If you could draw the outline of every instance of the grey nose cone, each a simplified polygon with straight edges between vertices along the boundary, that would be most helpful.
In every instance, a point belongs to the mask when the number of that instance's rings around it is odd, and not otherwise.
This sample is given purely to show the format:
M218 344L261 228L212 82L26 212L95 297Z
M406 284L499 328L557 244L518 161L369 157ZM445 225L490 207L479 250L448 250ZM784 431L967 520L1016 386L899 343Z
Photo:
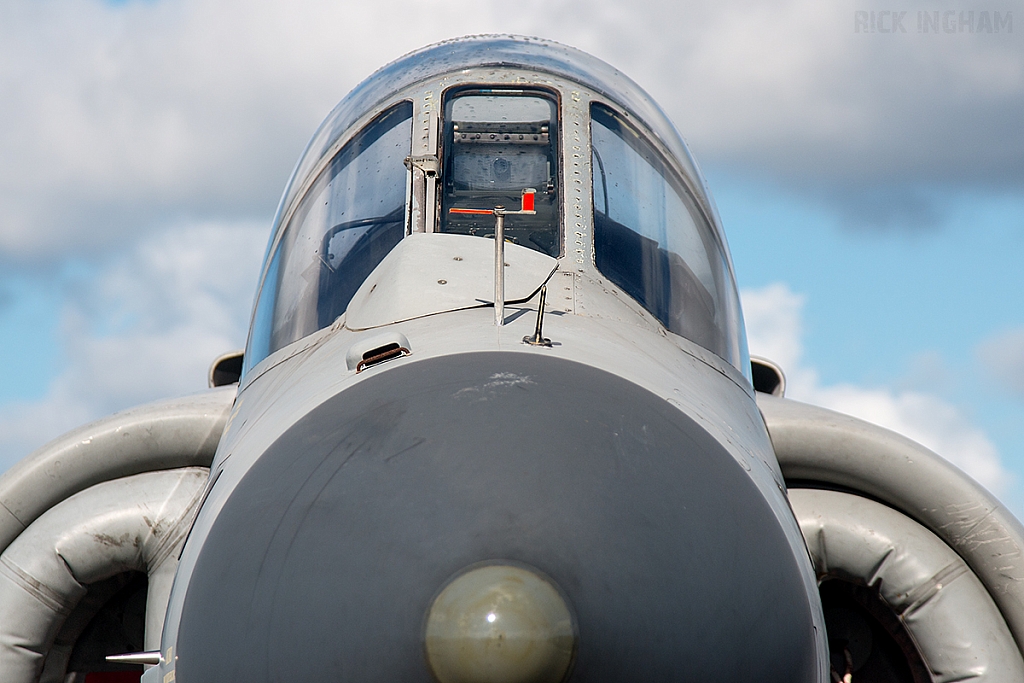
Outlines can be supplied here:
M439 683L440 661L426 655L424 624L450 577L502 557L512 566L540 568L570 609L579 636L566 683L619 683L623 681L714 681L718 683L815 683L818 679L812 613L813 585L805 584L798 561L807 562L805 551L790 544L774 508L744 469L707 428L648 390L599 369L537 353L467 353L385 366L316 407L271 445L229 494L203 542L184 598L175 647L176 683ZM557 680L558 664L537 666ZM539 613L557 602L537 597Z
M441 683L558 683L564 679L572 662L576 641L572 615L560 593L548 580L522 567L506 565L491 565L476 568L462 574L444 588L431 605L425 625L425 650L431 670Z

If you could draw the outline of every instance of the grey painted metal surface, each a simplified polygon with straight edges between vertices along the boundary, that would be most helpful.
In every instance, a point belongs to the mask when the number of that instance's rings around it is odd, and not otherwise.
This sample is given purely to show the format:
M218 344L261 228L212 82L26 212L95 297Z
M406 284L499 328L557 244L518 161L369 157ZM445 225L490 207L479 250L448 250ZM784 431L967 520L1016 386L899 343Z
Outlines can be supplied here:
M950 463L919 444L890 431L846 415L789 400L758 394L757 398L783 472L788 482L803 480L841 486L858 491L894 507L933 532L961 556L986 587L1005 618L1019 648L1024 641L1024 527L995 498Z
M179 548L190 528L209 470L194 467L165 471L144 473L101 483L72 495L40 516L0 555L0 669L5 683L33 683L38 680L45 664L61 680L70 650L51 652L51 646L69 613L86 594L88 585L127 571L141 571L149 574L146 633L147 645L157 649L167 600ZM64 661L46 660L53 654Z
M0 553L40 515L66 498L97 483L146 471L194 466L208 467L221 437L236 391L236 387L225 387L185 397L155 402L117 413L74 430L41 447L0 476Z
M1024 662L1004 619L983 585L957 554L938 537L903 514L881 504L856 495L826 490L790 489L790 498L819 578L842 578L876 588L909 631L935 683L962 681L1018 683L1024 679Z
M752 376L753 383L757 391L781 398L785 397L786 379L783 369L775 362L763 357L751 356Z
M402 240L384 259L355 293L346 313L346 327L355 330L369 329L428 315L467 308L494 304L495 250L494 241L466 235L437 233L415 233ZM554 258L519 245L505 243L504 301L519 301L531 297L550 276L557 264Z
M433 597L453 573L480 561L509 559L537 567L564 589L579 620L580 638L575 681L699 679L709 674L718 681L819 681L819 643L815 630L818 597L803 579L804 548L793 546L772 502L720 440L663 398L611 373L537 352L448 354L412 364L403 359L363 372L372 376L313 409L268 448L235 486L222 488L230 469L243 463L230 460L206 504L223 500L217 515L195 529L188 547L199 550L181 610L175 650L177 680L431 681L423 655L422 624Z
M562 304L550 295L544 333L557 344L551 348L523 345L522 338L534 331L537 299L507 308L507 325L495 328L490 308L476 308L416 319L377 330L356 333L345 329L343 321L269 357L245 380L213 467L222 473L203 508L181 560L179 579L172 594L165 631L164 651L176 642L180 612L197 556L228 498L269 446L317 406L357 388L362 383L400 369L441 357L483 351L502 351L511 354L575 361L608 372L651 392L702 426L748 475L787 539L788 553L797 558L807 600L817 600L817 590L803 540L783 492L783 481L749 384L731 366L684 339L662 332L642 314L639 306L613 296L597 279L555 272L548 292L563 291L560 279L569 284L566 295L585 302L595 316L566 315ZM345 362L350 349L376 345L386 330L405 336L414 353L358 373ZM824 628L818 611L814 623L822 654L822 680L826 680ZM478 426L480 430L501 429L503 423ZM162 668L160 676L170 673L170 666ZM615 405L618 396L606 399Z

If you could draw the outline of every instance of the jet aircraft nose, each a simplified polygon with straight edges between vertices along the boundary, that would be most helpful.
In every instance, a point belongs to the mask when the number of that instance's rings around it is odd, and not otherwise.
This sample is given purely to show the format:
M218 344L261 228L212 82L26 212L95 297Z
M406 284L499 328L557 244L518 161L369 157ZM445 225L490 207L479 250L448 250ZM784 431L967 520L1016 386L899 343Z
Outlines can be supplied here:
M503 587L499 576L465 584L475 565L517 567L540 582L512 597L540 625L536 641L549 649L532 680L605 681L635 680L812 682L817 677L812 608L795 553L773 511L745 470L706 430L669 403L635 384L596 368L535 353L473 353L381 366L365 379L315 408L270 446L231 493L200 550L184 601L175 649L177 683L303 681L476 681L492 680L461 664L450 677L439 633L471 649L488 645L470 632L440 628L434 610L474 616L474 591L485 607ZM444 592L459 584L467 594L449 604ZM563 659L568 636L575 644L575 661ZM560 609L574 615L568 632Z

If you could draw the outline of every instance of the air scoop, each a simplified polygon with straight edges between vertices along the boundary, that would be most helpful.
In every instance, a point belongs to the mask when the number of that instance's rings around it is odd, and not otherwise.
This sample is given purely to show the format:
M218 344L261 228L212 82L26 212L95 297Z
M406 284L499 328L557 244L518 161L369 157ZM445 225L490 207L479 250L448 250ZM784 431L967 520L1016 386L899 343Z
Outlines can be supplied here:
M437 233L415 233L401 240L362 284L351 300L346 315L346 327L353 330L368 329L438 313L494 304L494 245L491 239L468 235ZM504 253L505 273L504 302L516 302L528 299L544 284L556 267L556 259L523 246L506 242Z
M577 637L571 612L559 591L549 580L522 566L496 564L476 567L464 572L448 584L435 599L428 613L425 628L425 652L432 671L440 683L558 683L566 678L574 657Z

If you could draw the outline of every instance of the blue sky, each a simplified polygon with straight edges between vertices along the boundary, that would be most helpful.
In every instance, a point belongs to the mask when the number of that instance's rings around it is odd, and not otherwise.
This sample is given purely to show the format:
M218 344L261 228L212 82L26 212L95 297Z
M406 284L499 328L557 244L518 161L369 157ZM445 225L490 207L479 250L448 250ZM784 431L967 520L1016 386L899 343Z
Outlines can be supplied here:
M452 0L385 0L372 4L161 0L130 2L11 0L0 5L0 284L0 470L69 427L136 403L203 389L210 359L243 343L257 270L277 200L305 142L332 106L375 67L430 42L466 33L508 31L554 38L591 52L623 70L655 95L686 137L707 175L728 232L754 349L784 363L792 396L881 421L934 448L997 492L1019 516L1024 513L1024 267L1024 2L1001 2L987 9L1014 14L1014 30L919 34L917 11L982 11L978 6L952 2L823 3L801 0L701 3L526 0L512 18L502 2L478 2L470 14ZM856 11L908 11L907 34L858 32Z
M927 392L955 406L995 444L1004 465L1017 481L1006 481L1000 491L1019 516L1023 511L1019 482L1024 482L1024 379L1020 366L1022 335L1016 345L1017 365L986 362L985 343L1024 328L1024 268L1019 267L1024 251L1024 201L1004 196L980 197L975 194L945 199L943 226L924 231L852 231L826 209L723 178L718 184L717 201L727 226L739 283L747 291L780 282L802 296L804 362L819 373L821 385L847 384L893 392Z

